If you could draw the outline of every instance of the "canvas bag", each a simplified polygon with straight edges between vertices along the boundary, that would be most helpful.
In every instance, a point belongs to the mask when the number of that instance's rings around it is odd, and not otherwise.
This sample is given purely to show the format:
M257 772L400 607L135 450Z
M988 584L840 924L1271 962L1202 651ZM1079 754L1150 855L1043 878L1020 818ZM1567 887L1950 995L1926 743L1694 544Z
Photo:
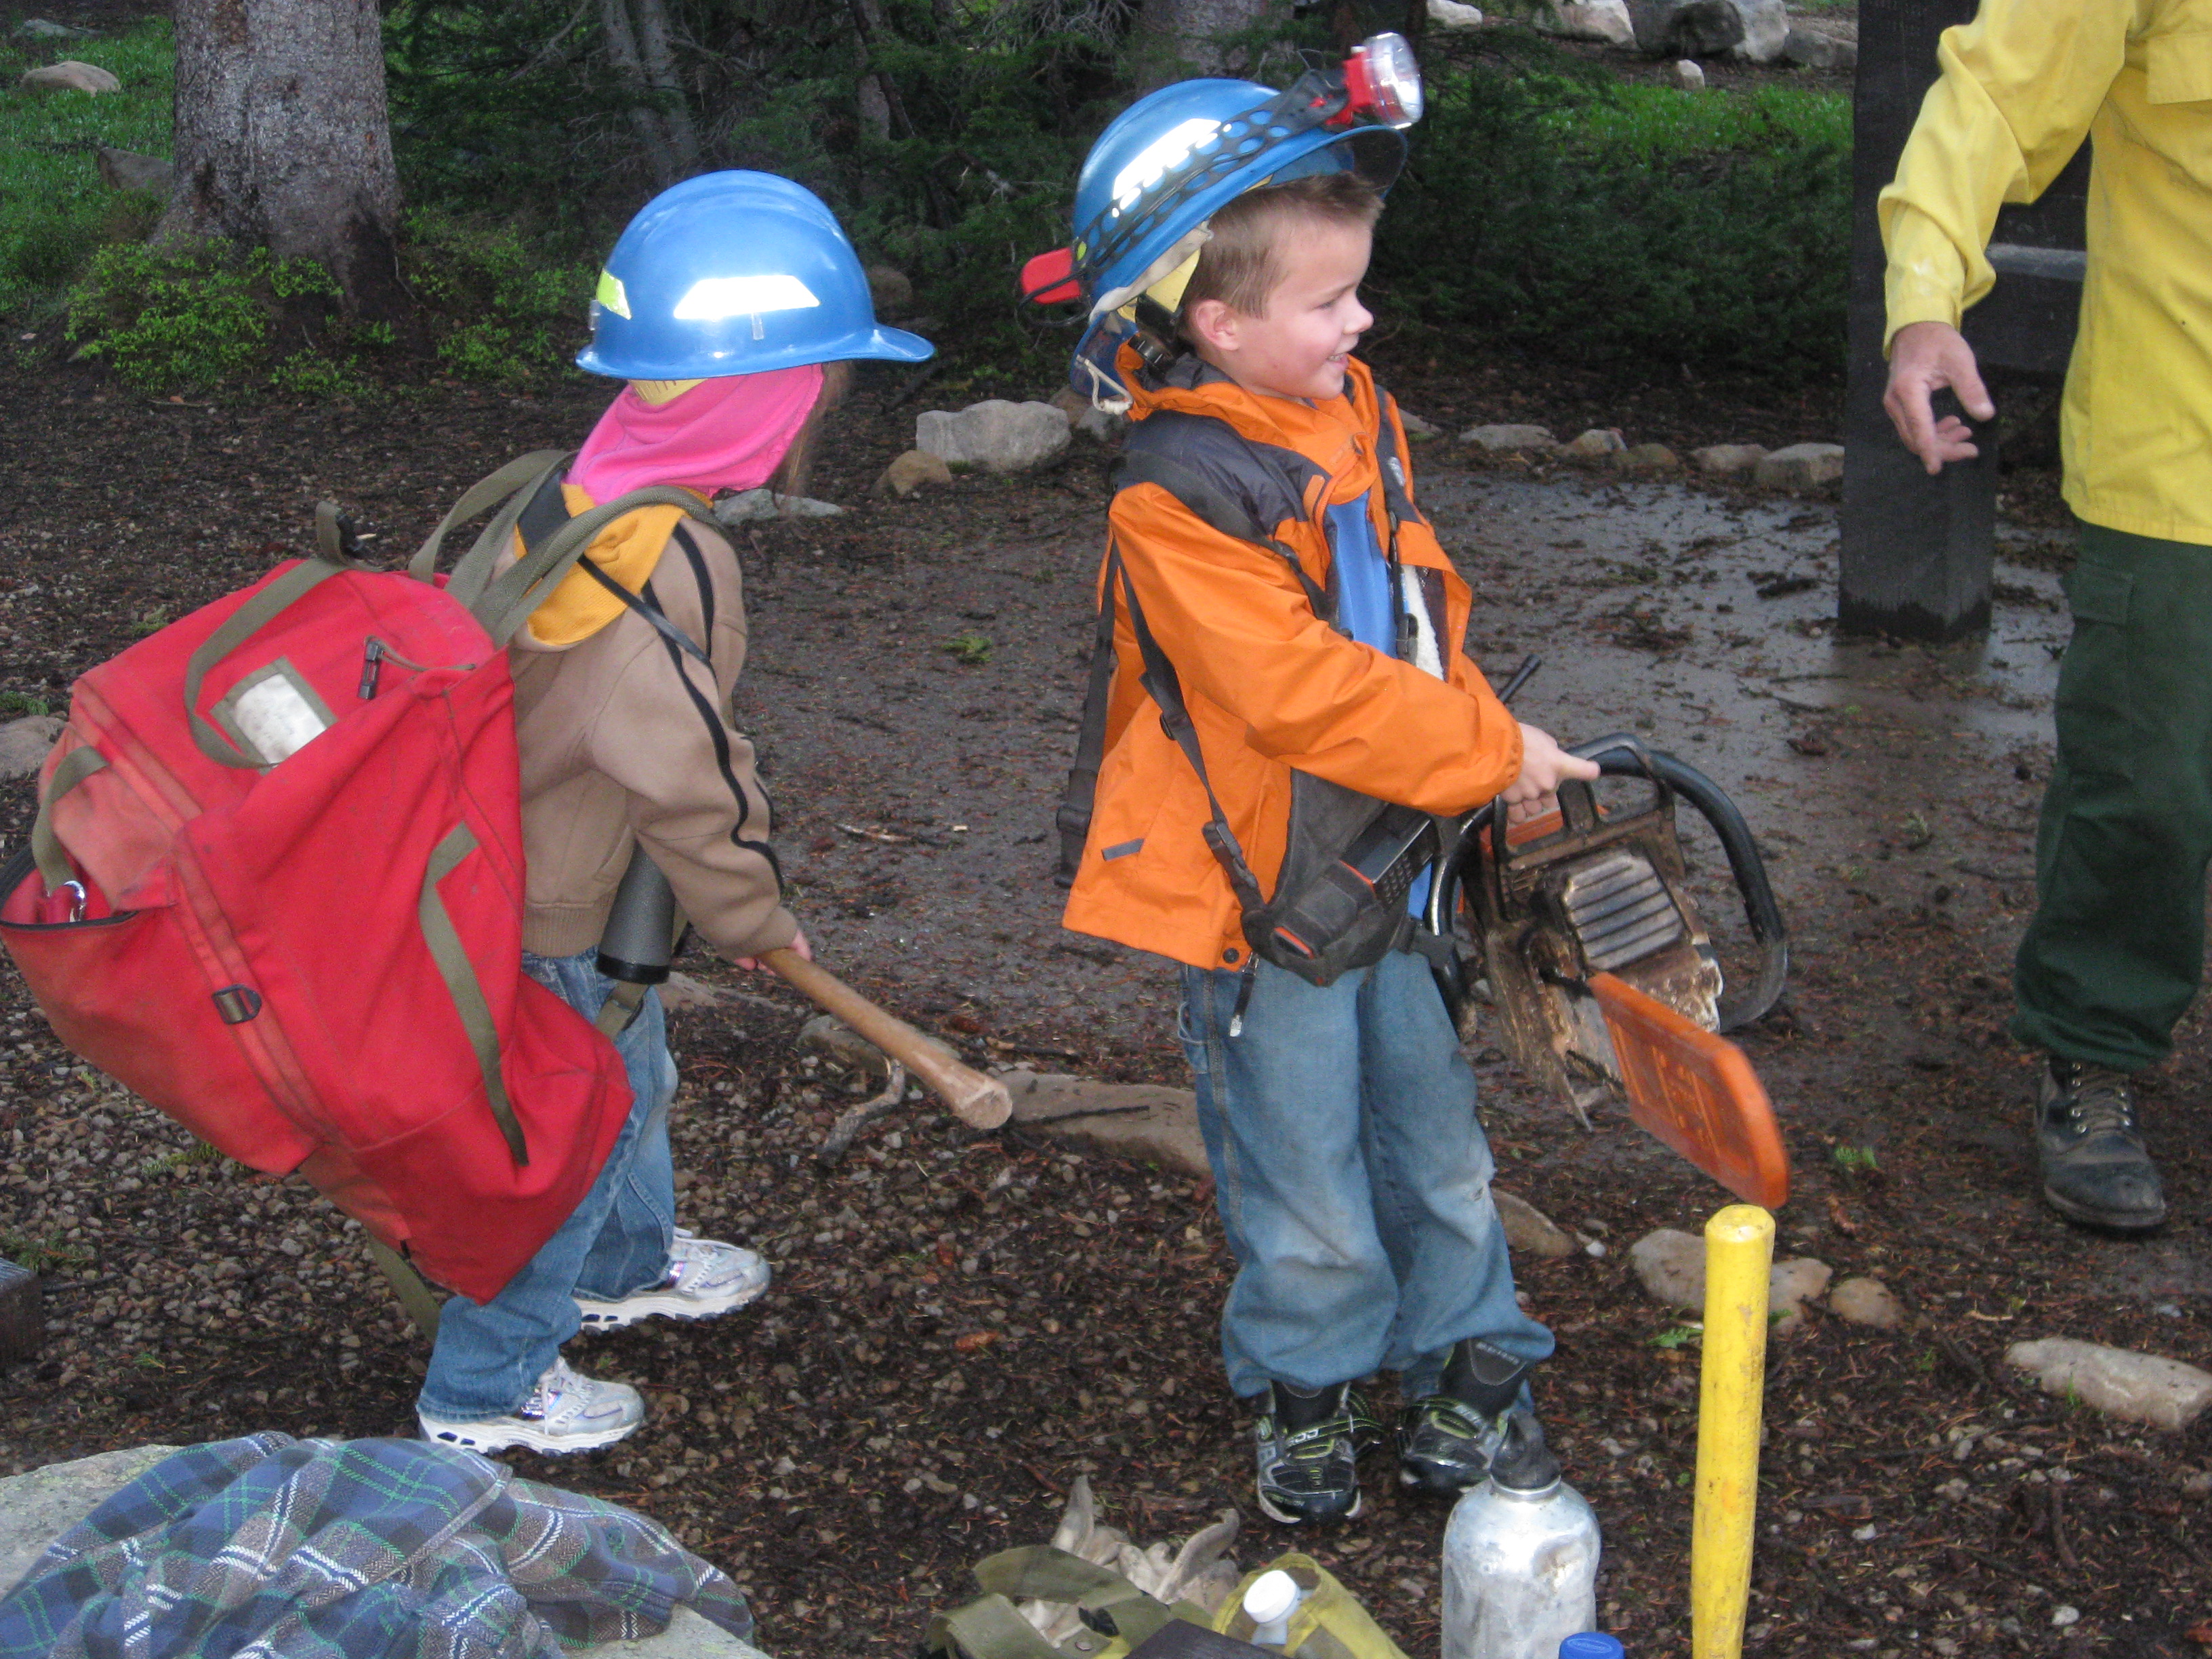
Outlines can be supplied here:
M0 870L0 938L64 1043L228 1156L264 1173L299 1173L428 1277L479 1302L490 1299L574 1210L605 1160L630 1105L623 1062L609 1041L520 969L524 857L507 640L606 523L640 506L669 502L705 518L699 498L673 489L638 491L579 516L505 572L495 573L522 507L568 456L543 451L504 467L468 490L403 573L369 570L342 551L335 507L320 510L319 551L160 630L77 681L67 723L45 768L32 842ZM500 509L448 579L434 571L447 532L495 505Z

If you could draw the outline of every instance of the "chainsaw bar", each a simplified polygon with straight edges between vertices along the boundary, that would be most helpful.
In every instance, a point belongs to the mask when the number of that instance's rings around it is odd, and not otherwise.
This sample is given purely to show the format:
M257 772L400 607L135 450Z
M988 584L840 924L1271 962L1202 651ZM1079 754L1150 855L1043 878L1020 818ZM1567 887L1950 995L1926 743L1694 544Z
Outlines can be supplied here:
M1587 981L1603 1013L1632 1120L1746 1202L1771 1210L1786 1201L1790 1186L1790 1164L1770 1100L1742 1050L1611 973L1599 972Z

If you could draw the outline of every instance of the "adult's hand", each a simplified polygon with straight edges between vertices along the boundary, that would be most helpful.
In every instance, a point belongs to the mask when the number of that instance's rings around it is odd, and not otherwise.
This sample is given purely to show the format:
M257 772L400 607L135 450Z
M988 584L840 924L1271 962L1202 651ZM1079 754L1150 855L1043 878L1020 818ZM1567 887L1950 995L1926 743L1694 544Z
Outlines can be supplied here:
M1972 349L1957 329L1942 322L1925 321L1905 325L1892 337L1889 379L1883 404L1905 447L1920 459L1929 475L1938 474L1947 462L1974 459L1979 453L1966 422L1953 415L1936 421L1932 406L1933 393L1948 387L1976 421L1990 420L1996 411L1980 376Z

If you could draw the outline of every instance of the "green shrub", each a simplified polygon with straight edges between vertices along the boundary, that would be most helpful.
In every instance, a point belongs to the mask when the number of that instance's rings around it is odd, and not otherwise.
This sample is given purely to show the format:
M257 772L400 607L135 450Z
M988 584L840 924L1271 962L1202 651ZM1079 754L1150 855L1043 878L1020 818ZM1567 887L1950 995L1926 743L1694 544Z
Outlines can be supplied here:
M403 269L410 289L425 307L439 363L448 372L469 380L514 381L562 369L585 339L595 264L564 256L542 240L527 240L516 226L430 209L407 216L403 242Z
M35 54L17 41L0 43L0 313L14 313L73 281L103 240L143 235L156 204L118 197L98 177L94 152L103 145L161 155L170 150L173 46L167 21L146 21L113 37L71 40L62 52L40 46ZM64 55L112 70L123 83L120 93L97 95L70 91L36 93L19 87L21 70Z
M269 305L254 290L255 263L220 244L185 252L137 246L112 246L99 250L70 295L65 335L80 344L82 356L102 358L128 386L153 393L215 388L241 375L258 361L269 333Z
M1431 64L1428 110L1380 228L1372 280L1381 311L1407 330L1476 336L1548 357L1640 378L1660 373L1727 371L1788 385L1841 373L1850 205L1848 112L1840 96L1773 88L1747 97L1717 93L1691 100L1666 88L1613 86L1563 72L1534 53Z

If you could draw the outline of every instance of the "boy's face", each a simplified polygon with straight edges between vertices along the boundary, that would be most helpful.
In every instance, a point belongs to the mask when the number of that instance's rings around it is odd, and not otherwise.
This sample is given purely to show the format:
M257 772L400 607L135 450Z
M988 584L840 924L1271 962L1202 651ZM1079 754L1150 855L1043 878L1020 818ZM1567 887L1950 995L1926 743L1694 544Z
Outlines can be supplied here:
M1190 320L1206 359L1250 392L1320 402L1341 394L1347 358L1374 319L1357 295L1370 260L1373 233L1366 227L1302 216L1282 226L1287 274L1270 295L1261 315L1239 313L1217 300L1200 301Z

